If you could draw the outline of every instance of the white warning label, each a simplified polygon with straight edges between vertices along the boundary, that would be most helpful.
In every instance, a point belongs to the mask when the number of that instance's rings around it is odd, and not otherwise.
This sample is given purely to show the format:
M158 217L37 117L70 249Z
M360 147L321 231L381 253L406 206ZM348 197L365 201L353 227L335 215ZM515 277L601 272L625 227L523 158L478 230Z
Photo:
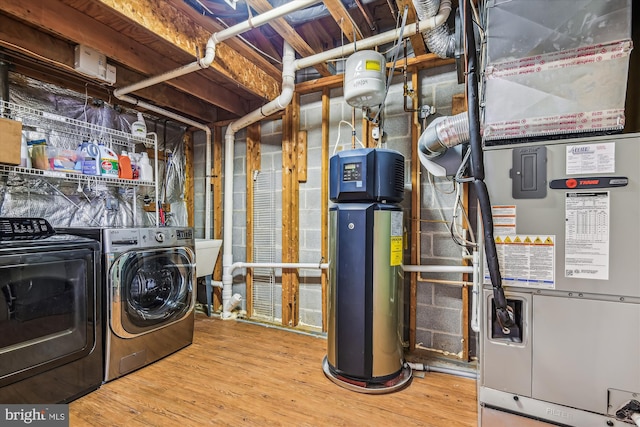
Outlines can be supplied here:
M571 278L608 280L609 262L609 233L610 201L609 192L566 193L565 204L565 276Z
M495 237L496 248L502 279L502 286L514 286L551 289L555 288L555 235L504 235ZM484 275L484 284L491 284L490 278L485 258Z

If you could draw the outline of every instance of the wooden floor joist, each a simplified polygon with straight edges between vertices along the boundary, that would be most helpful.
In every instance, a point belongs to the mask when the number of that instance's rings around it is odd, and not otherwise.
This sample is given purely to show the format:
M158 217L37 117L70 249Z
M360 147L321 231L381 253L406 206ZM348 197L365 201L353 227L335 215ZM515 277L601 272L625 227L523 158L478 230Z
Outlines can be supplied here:
M444 374L428 373L422 378L415 378L407 388L394 393L379 395L360 394L340 387L327 379L322 372L322 360L326 353L326 340L322 338L239 321L224 321L197 314L195 337L192 345L153 364L103 385L100 389L69 404L70 426L152 426L156 427L225 426L403 426L454 427L477 426L476 384L474 380Z

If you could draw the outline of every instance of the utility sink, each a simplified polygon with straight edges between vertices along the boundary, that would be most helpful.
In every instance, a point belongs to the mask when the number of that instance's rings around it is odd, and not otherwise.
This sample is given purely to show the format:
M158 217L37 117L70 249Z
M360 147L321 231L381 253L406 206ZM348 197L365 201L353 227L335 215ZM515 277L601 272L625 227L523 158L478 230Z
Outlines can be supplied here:
M196 277L202 277L212 275L219 251L222 244L222 240L206 239L202 239L196 238L195 241L196 263Z

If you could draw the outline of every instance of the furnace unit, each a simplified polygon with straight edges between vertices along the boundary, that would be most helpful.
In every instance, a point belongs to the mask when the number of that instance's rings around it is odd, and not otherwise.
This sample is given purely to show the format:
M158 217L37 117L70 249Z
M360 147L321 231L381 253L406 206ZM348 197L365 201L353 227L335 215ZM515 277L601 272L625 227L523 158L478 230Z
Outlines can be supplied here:
M491 197L494 217L501 221L495 236L507 301L514 311L520 333L505 333L495 321L491 288L486 274L483 307L479 401L484 425L493 426L488 420L499 411L502 417L510 417L505 412L570 426L589 427L633 425L640 416L640 333L640 228L637 221L640 208L640 134L625 134L612 136L549 141L525 144L492 146L485 149L485 167L492 172L486 181Z
M404 158L399 152L383 149L358 149L338 153L330 159L330 199L335 203L330 209L328 320L328 350L323 365L324 372L332 381L346 388L365 393L383 393L400 389L410 383L411 371L404 366L401 332L401 267L403 250L403 220L401 207L395 204L402 201L404 192Z

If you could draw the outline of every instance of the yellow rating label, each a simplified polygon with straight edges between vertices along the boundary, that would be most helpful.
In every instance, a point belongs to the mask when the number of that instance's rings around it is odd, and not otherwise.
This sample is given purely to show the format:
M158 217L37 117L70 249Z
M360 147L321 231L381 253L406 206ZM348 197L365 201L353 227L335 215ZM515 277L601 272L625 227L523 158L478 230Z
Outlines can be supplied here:
M403 240L402 236L391 236L390 247L390 266L397 266L402 264L403 256Z

